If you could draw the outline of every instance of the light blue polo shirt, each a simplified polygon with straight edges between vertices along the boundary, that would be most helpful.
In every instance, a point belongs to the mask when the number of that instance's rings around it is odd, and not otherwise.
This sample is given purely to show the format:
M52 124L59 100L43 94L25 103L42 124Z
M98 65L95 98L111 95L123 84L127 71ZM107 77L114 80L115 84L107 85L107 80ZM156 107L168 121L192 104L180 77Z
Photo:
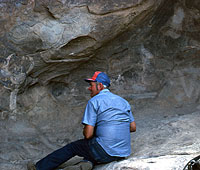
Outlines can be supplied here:
M95 127L95 136L97 141L109 155L114 156L125 157L130 155L131 151L130 127L130 123L134 121L134 118L132 114L130 105L126 100L119 96L112 93L107 89L103 89L100 93L89 100L85 110L82 122L84 124L90 125Z

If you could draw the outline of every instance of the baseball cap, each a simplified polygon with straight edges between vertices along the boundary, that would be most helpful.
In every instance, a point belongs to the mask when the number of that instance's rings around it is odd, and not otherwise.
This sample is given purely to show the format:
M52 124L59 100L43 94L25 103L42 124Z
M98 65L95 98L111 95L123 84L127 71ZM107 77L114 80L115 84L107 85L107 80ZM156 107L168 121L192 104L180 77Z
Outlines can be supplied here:
M86 82L99 82L108 87L110 86L110 80L108 76L104 72L96 71L93 76L92 78L84 79Z

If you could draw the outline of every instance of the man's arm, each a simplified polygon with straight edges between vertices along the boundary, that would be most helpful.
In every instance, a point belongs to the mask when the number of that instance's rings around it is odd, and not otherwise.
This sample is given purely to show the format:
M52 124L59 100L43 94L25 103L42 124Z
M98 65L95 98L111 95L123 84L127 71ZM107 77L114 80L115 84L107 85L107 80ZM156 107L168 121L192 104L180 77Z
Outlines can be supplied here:
M94 127L90 125L85 125L83 129L83 134L86 140L87 139L91 139L93 137L94 133Z
M135 132L136 130L136 125L135 121L134 121L130 123L130 132Z

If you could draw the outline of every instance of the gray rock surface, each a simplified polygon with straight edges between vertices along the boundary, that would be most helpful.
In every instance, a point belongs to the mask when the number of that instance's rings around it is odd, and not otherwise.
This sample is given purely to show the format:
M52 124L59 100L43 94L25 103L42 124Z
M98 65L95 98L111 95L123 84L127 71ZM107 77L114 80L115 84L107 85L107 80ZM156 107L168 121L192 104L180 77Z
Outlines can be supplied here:
M195 155L169 155L157 157L147 158L135 158L122 161L118 163L114 162L100 168L94 168L101 170L99 169L118 170L127 170L125 169L132 170L162 170L160 169L167 170L183 170L184 167L190 159L194 158L197 155L193 154Z
M38 160L53 150L62 146L69 142L82 137L81 119L89 94L86 89L88 84L82 80L92 75L95 71L100 70L105 72L111 77L111 90L128 100L132 106L137 125L137 132L132 137L133 154L124 161L96 167L94 169L158 169L162 164L164 169L181 169L189 159L200 153L199 140L200 80L200 38L199 34L200 26L200 5L199 0L128 0L102 1L92 0L22 0L18 1L10 0L0 0L0 136L0 170L24 169L27 160Z
M125 160L118 162L113 162L109 164L99 165L94 168L96 170L111 169L115 170L120 169L136 169L141 170L146 169L153 170L157 170L161 169L166 170L182 170L183 168L189 160L200 154L200 130L199 132L200 124L200 105L188 105L184 107L168 107L164 108L155 103L152 103L134 113L137 125L137 132L132 134L132 149L133 153ZM1 138L1 145L0 166L2 170L25 169L27 161L33 160L36 161L52 151L65 145L68 141L61 141L60 135L65 136L66 130L62 130L62 132L52 132L49 136L46 131L35 126L26 119L22 121L22 117L17 120L7 120L1 121L1 130L0 132L4 138ZM77 157L69 161L65 166L70 165L80 160L81 158Z

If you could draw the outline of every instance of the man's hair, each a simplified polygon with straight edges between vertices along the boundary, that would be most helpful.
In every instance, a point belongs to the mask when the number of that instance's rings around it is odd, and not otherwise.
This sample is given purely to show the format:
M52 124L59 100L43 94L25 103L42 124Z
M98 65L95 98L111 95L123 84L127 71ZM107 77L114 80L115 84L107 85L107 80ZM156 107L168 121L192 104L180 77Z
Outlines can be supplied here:
M96 87L98 90L98 84L99 86L100 82L94 82L96 83ZM105 85L102 86L106 89L107 89L109 88Z

